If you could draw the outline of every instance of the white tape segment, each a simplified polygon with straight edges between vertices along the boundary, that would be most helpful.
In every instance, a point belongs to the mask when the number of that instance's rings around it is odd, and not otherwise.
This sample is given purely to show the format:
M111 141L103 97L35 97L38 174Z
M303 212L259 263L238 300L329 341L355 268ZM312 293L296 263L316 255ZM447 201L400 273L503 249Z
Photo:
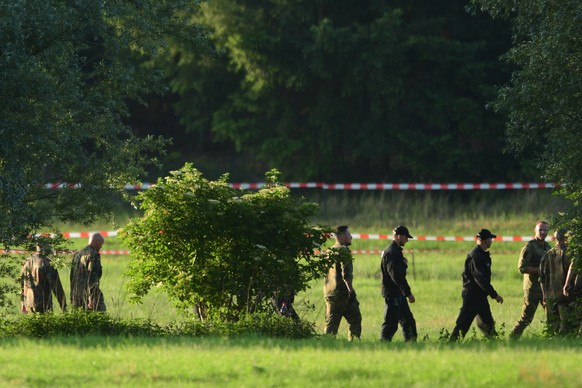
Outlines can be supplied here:
M439 190L489 190L552 189L559 186L553 183L334 183L312 182L300 183L302 182L287 182L282 184L293 189L315 189L313 188L328 190L384 190L388 191L395 190L418 190L422 191ZM232 183L228 186L239 189L246 189L257 190L265 187L266 182L260 182L256 183ZM67 183L49 183L44 186L48 189L71 188L79 188L81 184ZM156 184L148 183L144 183L139 185L125 185L125 190L147 190Z
M424 236L415 236L412 241L441 241L445 242L466 241L475 241L475 236ZM64 237L70 239L83 238L87 238L94 233L99 233L105 237L115 237L118 235L118 231L82 231L80 232L64 232L62 233ZM392 234L386 234L356 233L352 233L353 239L370 240L388 240L392 239ZM532 236L502 236L498 235L493 241L510 242L517 242L528 241L532 239Z

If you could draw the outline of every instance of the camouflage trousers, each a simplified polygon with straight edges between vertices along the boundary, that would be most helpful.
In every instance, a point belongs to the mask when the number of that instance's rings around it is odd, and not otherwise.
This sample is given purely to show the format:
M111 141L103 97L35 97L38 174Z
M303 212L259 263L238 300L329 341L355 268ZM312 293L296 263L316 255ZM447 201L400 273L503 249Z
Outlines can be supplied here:
M510 334L510 338L516 339L520 337L525 329L532 323L535 313L539 305L541 305L542 300L543 296L542 295L541 290L533 289L528 290L524 290L524 302L522 308L522 313L520 319L516 323L511 333Z
M336 335L338 331L342 317L345 318L348 323L348 339L351 340L355 337L360 339L361 333L361 323L362 319L359 307L359 303L356 297L349 298L348 294L343 294L326 297L326 326L325 330L326 334Z

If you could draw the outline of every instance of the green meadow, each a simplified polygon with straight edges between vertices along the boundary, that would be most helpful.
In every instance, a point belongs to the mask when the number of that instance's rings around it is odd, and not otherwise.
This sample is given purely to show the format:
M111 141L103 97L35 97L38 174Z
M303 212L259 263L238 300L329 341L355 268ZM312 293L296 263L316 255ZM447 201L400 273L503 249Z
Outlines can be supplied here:
M450 344L444 340L453 327L461 304L461 274L465 257L474 242L436 242L411 240L404 249L409 262L408 276L416 301L411 307L417 321L419 340L414 344L404 343L399 330L392 343L380 343L378 339L384 308L379 286L379 254L356 254L354 265L354 283L363 316L362 342L349 343L346 338L347 325L343 321L337 338L321 337L304 340L293 340L246 336L238 338L206 337L145 338L141 337L55 337L39 339L5 338L0 340L0 386L311 386L342 387L361 386L434 387L546 386L581 387L582 379L580 372L582 340L578 338L561 339L544 337L545 312L539 308L532 324L519 341L509 341L506 336L520 315L523 296L522 277L516 269L521 242L494 242L490 250L492 255L492 284L505 300L501 305L491 299L491 306L500 336L499 340L486 341L474 326L463 342ZM323 212L317 222L349 225L352 233L389 233L396 224L406 224L413 235L471 236L479 229L484 227L499 235L532 236L536 219L548 219L564 205L546 192L503 192L495 199L494 193L468 194L372 193L368 195L349 193L316 194L311 199L319 202ZM170 304L162 291L156 290L137 305L129 304L124 273L130 257L118 255L106 255L102 257L104 272L101 282L110 315L122 318L145 318L163 324L184 318ZM313 283L311 288L297 295L295 306L302 318L313 322L318 334L324 331L325 306L320 281ZM389 240L353 240L353 250L384 249ZM103 249L124 249L117 238L108 238ZM59 270L65 290L69 289L68 270ZM89 229L110 231L114 224L102 224ZM76 225L63 225L63 231L88 230ZM74 247L82 247L87 241L75 240Z

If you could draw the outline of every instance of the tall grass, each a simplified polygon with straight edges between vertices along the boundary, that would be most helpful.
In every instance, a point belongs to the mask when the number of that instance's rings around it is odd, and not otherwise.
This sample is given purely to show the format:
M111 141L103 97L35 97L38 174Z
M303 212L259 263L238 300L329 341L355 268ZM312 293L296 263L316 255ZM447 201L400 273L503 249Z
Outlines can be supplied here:
M324 337L306 340L280 340L253 337L231 338L199 338L55 337L43 340L15 339L0 339L0 385L35 386L257 386L364 387L376 386L417 387L456 387L547 386L580 387L582 382L579 371L581 339L549 339L543 336L545 313L539 309L532 324L519 342L508 341L507 334L521 313L523 279L516 269L520 243L494 242L491 250L493 261L493 285L506 301L501 305L491 301L492 311L502 338L498 341L481 341L482 336L473 326L464 342L450 345L443 340L454 325L461 303L461 272L466 254L473 246L473 242L426 242L411 240L404 249L410 264L408 278L417 300L411 307L418 325L419 343L404 344L400 330L389 345L378 341L384 302L380 295L379 255L356 255L354 282L363 316L362 343L348 343L345 320L336 339ZM333 225L343 223L349 224L353 232L388 233L398 223L408 224L413 235L473 235L481 226L503 235L531 235L537 218L550 218L563 204L543 192L521 192L501 193L498 198L490 193L475 194L465 193L317 193L322 212L316 221ZM104 256L102 285L110 314L117 317L148 318L161 324L182 318L158 288L139 305L129 305L124 285L127 281L123 274L130 258L126 256ZM325 316L321 281L317 281L296 297L296 307L303 318L314 322L318 332L323 333ZM389 241L354 240L352 249L382 249ZM65 268L59 272L68 292L68 272ZM116 238L107 239L105 249L120 245ZM110 230L111 224L95 225L91 230ZM87 241L75 241L76 246L83 246Z

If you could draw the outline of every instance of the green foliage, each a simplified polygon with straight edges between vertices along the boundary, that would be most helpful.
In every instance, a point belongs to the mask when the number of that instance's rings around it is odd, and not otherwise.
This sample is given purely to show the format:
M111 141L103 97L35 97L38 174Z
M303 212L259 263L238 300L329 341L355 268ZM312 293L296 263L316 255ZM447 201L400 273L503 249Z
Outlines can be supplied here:
M315 334L313 324L303 321L297 321L276 315L266 314L244 315L238 322L228 322L217 320L205 322L198 321L176 322L163 326L150 320L113 318L108 314L96 313L79 310L74 310L65 314L52 313L19 315L15 317L0 319L0 338L8 338L16 336L34 338L44 338L54 336L136 336L149 337L172 336L226 336L230 337L250 335L280 338L312 338Z
M514 45L505 57L507 61L518 66L518 70L513 73L511 83L500 90L499 97L494 105L496 109L508 114L507 131L509 149L537 163L540 178L564 184L558 193L572 201L572 208L558 217L557 222L571 230L570 244L572 257L579 258L582 253L582 204L582 149L576 146L582 135L580 108L582 104L582 71L582 45L579 38L582 34L582 24L580 20L581 6L578 0L545 0L523 1L507 3L494 0L475 0L471 2L495 17L507 18L512 23Z
M133 219L123 230L122 237L133 253L128 273L130 290L139 299L153 287L162 287L179 307L186 310L196 306L203 317L208 314L236 320L243 314L268 309L270 298L277 293L291 293L305 290L309 282L324 273L330 261L324 254L316 255L313 249L320 249L327 239L327 229L310 225L310 219L317 211L317 204L291 198L288 188L269 180L267 186L259 191L248 193L229 187L226 175L216 181L209 181L188 163L183 168L158 181L155 187L139 194L138 198L144 217ZM267 177L277 179L277 172L270 172Z
M502 119L483 107L495 94L494 85L505 82L509 75L507 66L498 64L497 58L509 45L508 27L483 16L472 17L465 12L462 1L421 2L413 1L374 2L370 1L345 1L338 5L336 1L302 2L293 1L217 0L203 3L195 21L208 31L212 47L204 52L193 51L189 41L175 39L172 46L181 59L168 67L172 90L180 96L177 109L189 131L206 134L205 138L233 143L237 150L251 152L267 164L284 170L290 178L361 179L490 179L522 174L511 157L498 152L504 145ZM434 160L439 160L439 169L434 168ZM487 164L487 170L474 167Z

